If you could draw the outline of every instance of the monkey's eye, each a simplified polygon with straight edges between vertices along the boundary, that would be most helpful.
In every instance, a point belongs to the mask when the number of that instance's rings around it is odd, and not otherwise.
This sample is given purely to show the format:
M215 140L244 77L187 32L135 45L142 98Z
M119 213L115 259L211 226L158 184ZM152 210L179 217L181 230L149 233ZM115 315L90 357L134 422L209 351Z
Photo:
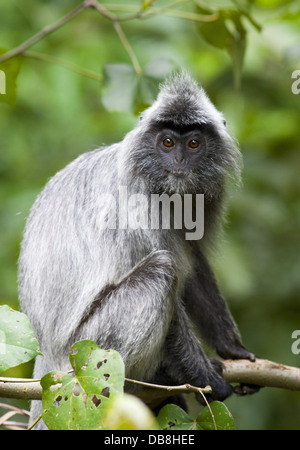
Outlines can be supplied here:
M174 146L174 141L170 138L165 138L163 141L163 145L168 148L170 148Z
M193 139L189 141L188 146L192 149L197 149L199 146L199 141L195 139Z

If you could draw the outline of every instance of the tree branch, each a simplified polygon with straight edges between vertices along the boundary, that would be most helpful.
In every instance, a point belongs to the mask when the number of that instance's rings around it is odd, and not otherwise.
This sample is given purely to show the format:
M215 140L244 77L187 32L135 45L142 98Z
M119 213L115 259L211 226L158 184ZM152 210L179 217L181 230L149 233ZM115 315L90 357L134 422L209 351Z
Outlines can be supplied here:
M42 389L39 381L35 381L15 378L15 379L8 378L4 378L0 377L0 397L5 398L21 399L32 400L41 400L42 396Z
M225 380L231 383L242 383L255 384L260 386L273 387L300 391L300 368L293 367L280 364L263 359L256 359L255 363L247 360L223 360L224 367L223 376ZM182 393L201 392L206 393L210 392L210 387L201 388L193 386L187 384L179 386L166 386L151 384L125 378L125 382L141 386L136 395L141 398L147 403L152 405L156 404L170 396ZM42 399L42 389L38 380L14 378L2 378L0 380L0 397L20 399Z
M102 16L111 21L118 36L123 46L130 58L136 73L141 75L142 71L137 58L132 48L129 43L123 30L120 25L118 17L108 11L96 0L86 0L66 15L51 25L46 26L39 32L18 46L0 56L0 63L1 63L18 55L23 54L28 57L34 57L42 59L41 54L25 51L46 36L55 31L66 23L70 21L82 11L88 8L92 8L99 12ZM44 56L43 60L47 60L52 63L54 58L53 58ZM64 63L65 67L71 68L71 64ZM73 65L72 70L77 66ZM78 67L74 70L78 71ZM139 13L135 15L138 17ZM55 63L57 63L56 59Z
M96 0L85 0L77 7L54 23L45 27L35 35L28 39L18 46L0 56L0 63L22 54L29 57L29 52L25 55L26 50L45 37L58 29L78 15L82 11L89 8L96 9L102 16L111 21L120 39L132 62L134 68L137 74L141 74L141 68L137 58L126 37L123 30L120 25L120 22L135 19L147 18L154 15L165 14L193 21L208 22L218 20L219 14L201 15L193 12L173 10L172 8L178 4L185 3L186 0L182 0L175 2L168 7L158 8L152 8L150 2L148 7L144 11L142 7L133 7L135 13L122 17L118 17L107 9L127 10L133 8L127 5L106 5L107 8L101 4ZM70 64L66 63L65 66L71 68ZM52 62L49 56L47 58L48 62ZM38 58L37 54L34 56L30 56ZM46 61L46 57L42 58Z
M255 363L247 360L227 360L223 361L224 367L223 375L224 379L230 383L244 383L277 388L300 391L300 368L288 366L263 359L256 359Z
M11 50L0 56L0 63L12 58L13 57L21 54L29 48L42 39L47 35L53 32L59 28L79 14L83 10L88 7L88 3L89 2L85 1L77 7L66 15L57 21L53 24L45 27L39 32L27 40L17 47Z

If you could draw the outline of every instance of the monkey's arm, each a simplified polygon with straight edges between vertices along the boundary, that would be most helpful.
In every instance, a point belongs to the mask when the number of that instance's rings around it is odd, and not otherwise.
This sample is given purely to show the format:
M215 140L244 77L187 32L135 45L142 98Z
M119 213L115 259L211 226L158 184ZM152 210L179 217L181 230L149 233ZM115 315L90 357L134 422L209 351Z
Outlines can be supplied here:
M232 393L232 388L222 377L220 368L215 365L216 360L211 360L207 358L200 345L190 325L190 321L186 313L184 306L179 302L175 310L168 334L165 343L163 361L161 366L152 382L159 384L165 384L172 385L189 383L199 387L210 385L213 393L206 396L208 400L218 400L222 401ZM202 403L203 399L200 394L195 397Z
M199 252L195 257L195 270L193 276L187 281L184 296L184 302L188 313L206 342L215 349L220 356L226 359L244 359L255 360L254 354L245 349L241 341L238 329L219 290L213 273L205 257Z

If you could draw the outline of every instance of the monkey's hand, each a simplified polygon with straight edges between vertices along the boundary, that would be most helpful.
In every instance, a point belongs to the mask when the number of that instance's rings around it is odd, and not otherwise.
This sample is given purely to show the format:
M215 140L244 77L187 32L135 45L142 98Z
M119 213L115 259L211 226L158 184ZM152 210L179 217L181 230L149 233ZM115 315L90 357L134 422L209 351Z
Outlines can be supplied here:
M207 401L210 402L218 400L219 401L223 401L232 394L233 390L232 386L228 382L223 379L221 375L223 366L221 362L212 358L208 360L211 362L212 369L210 373L209 372L208 378L206 384L210 385L212 389L212 393L205 395ZM201 404L206 405L205 401L202 394L196 394L196 398ZM203 383L199 384L203 386Z
M241 383L241 384L234 386L232 389L234 393L241 396L254 394L260 390L261 386L250 384ZM217 360L213 358L210 358L210 361L217 373L218 373L222 376L223 369L224 367L221 361ZM250 359L250 361L254 361L255 357L254 356L254 360L248 358L247 359ZM244 358L239 358L242 359L246 359L247 358Z

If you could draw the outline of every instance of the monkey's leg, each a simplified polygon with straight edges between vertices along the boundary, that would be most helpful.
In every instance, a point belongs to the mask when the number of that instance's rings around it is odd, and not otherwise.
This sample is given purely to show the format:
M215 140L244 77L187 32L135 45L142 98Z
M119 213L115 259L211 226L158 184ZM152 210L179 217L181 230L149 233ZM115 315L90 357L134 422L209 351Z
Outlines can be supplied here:
M208 344L215 348L218 354L223 358L236 359L244 359L255 360L254 354L245 349L241 341L238 329L219 290L214 276L207 261L199 252L195 259L195 271L193 275L187 282L184 297L184 302L189 315L198 328L202 336Z
M106 287L103 291L98 294L91 307L88 316L84 319L73 337L73 341L80 339L92 339L102 348L112 348L119 351L124 360L127 378L131 378L147 380L154 374L161 359L163 346L170 325L175 305L177 279L175 265L168 251L157 251L152 253L135 266L118 284Z
M112 348L119 351L124 360L126 376L130 378L149 381L155 372L162 359L163 347L173 314L175 306L175 297L177 280L175 266L168 251L156 251L145 258L138 264L116 285L107 287L97 295L88 312L74 332L68 343L64 344L65 352L64 361L48 354L48 358L37 357L35 369L35 376L41 376L48 371L59 368L62 363L66 367L68 359L68 351L73 342L82 339L90 339L94 341L102 348ZM33 401L31 411L31 422L41 413L41 401ZM45 428L44 423L40 421L35 429Z

